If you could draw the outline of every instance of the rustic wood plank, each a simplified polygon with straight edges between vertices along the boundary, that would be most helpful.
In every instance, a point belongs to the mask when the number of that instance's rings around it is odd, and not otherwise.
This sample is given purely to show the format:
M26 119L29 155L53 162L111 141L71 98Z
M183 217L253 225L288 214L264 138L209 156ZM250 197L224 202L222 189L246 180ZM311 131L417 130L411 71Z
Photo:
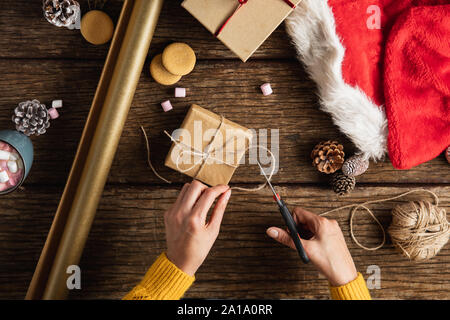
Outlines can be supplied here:
M79 31L55 27L46 21L42 13L42 0L18 0L12 5L5 5L0 12L0 58L51 58L105 59L109 45L95 46L87 43L82 37ZM181 41L189 43L195 51L199 59L237 59L235 55L216 39L194 18L180 5L180 1L166 1L164 5L152 44L150 55L161 51L168 43ZM294 51L282 24L269 38L252 57L252 59L283 58L294 58ZM118 18L122 4L122 0L109 0L104 9L112 18L115 23ZM87 1L81 0L82 12L88 12Z
M295 252L275 243L265 235L265 229L272 225L283 225L282 220L273 202L269 190L255 194L234 191L225 216L219 237L210 255L197 274L197 281L185 297L194 298L328 298L327 283L315 270L312 265L303 266ZM105 191L80 264L82 271L82 291L72 293L71 297L79 299L110 298L119 299L138 282L157 255L166 248L162 213L174 202L180 186L168 188L152 187L108 186ZM23 298L47 234L62 189L52 187L44 188L34 187L3 197L0 223L0 298ZM358 269L367 278L367 266L378 265L381 269L381 290L371 290L373 297L381 299L449 299L450 263L450 246L446 246L437 257L427 262L411 263L399 254L389 241L381 250L370 252L359 249L349 237L348 210L329 216L338 220ZM293 185L279 188L288 203L296 203L314 212L319 213L343 205L363 201L369 198L380 198L407 191L410 187L369 187L359 188L349 196L339 198L326 188L297 186ZM380 232L370 219L363 214L355 219L355 231L363 245L376 245L380 240ZM401 201L374 205L374 212L386 228L390 222L390 208ZM440 196L443 207L450 211L450 187L429 188ZM407 199L422 197L418 195Z
M109 179L110 183L161 183L147 167L144 142L138 127L141 123L149 133L153 153L152 159L155 166L162 175L175 182L188 181L187 177L162 165L171 144L162 131L176 129L181 123L190 105L196 103L250 128L258 129L269 129L269 135L279 129L280 170L273 180L277 183L327 183L328 177L315 171L311 165L310 152L318 141L337 138L344 143L348 156L353 152L353 147L332 123L328 115L319 111L313 83L309 81L300 65L294 61L255 61L244 64L236 61L201 61L192 74L183 79L178 85L188 87L188 97L183 99L173 99L173 88L159 86L151 79L147 71L148 63L141 77L131 111L123 133ZM45 136L33 137L36 153L34 167L26 184L64 184L70 168L101 70L101 63L94 61L76 62L72 61L10 60L0 60L0 88L4 88L0 97L0 109L5 116L0 119L0 128L14 128L8 114L22 100L36 98L45 103L50 103L52 99L61 98L65 102L59 119L53 122ZM450 169L444 157L440 157L407 171L396 171L388 160L372 165L368 171L357 180L362 183L450 183ZM262 179L255 167L247 163L238 169L232 180L233 183L260 183ZM263 97L258 86L266 80L271 82L275 92L272 96ZM159 103L169 98L173 101L174 111L163 113Z
M160 110L159 102L173 96L172 88L162 87L152 81L147 71L149 62L145 66L104 194L81 264L83 272L83 291L72 293L71 298L120 298L140 279L154 259L165 247L162 214L174 200L182 183L190 179L162 165L170 144L161 133L163 129L173 130L179 126L190 104L197 103L251 128L258 129L280 129L280 171L274 178L275 184L282 184L281 191L288 201L298 203L315 212L322 212L332 207L365 200L369 197L382 197L405 191L417 184L424 185L440 195L443 207L450 210L450 168L442 156L408 171L394 171L388 160L372 165L368 172L359 178L357 189L348 197L338 198L325 186L328 177L317 173L310 165L309 152L318 141L336 137L344 142L347 154L353 153L353 147L333 125L328 115L319 111L313 83L309 80L298 62L283 26L279 27L247 63L243 64L176 2L166 0L149 55L149 59L173 41L187 41L197 53L199 64L191 75L183 78L179 85L189 88L187 99L171 99L176 109L166 114ZM7 115L21 100L37 98L46 103L61 97L65 104L60 120L54 121L47 135L33 138L36 151L34 167L22 190L3 197L0 215L0 299L23 298L38 259L59 200L96 87L108 46L92 46L84 41L79 32L51 26L42 16L41 0L29 1L19 0L0 10L0 110ZM188 298L328 298L327 284L311 265L303 266L294 252L274 243L263 234L268 225L283 225L268 191L257 194L234 193L224 221L221 234L204 266L199 271L196 283L187 294ZM397 253L390 243L377 252L367 252L355 246L349 237L348 211L333 215L341 225L358 268L365 276L368 265L379 265L382 273L382 290L372 290L373 297L383 299L450 299L449 281L450 250L448 244L436 259L422 263L410 263ZM138 130L139 124L143 124L150 134L155 167L165 176L176 183L171 186L163 186L146 166L143 141ZM370 219L361 215L354 229L364 244L375 245L381 235ZM262 181L255 168L245 165L237 171L232 183L254 184ZM389 211L393 204L379 204L375 212L385 227L390 223ZM116 22L121 6L120 0L110 0L104 9ZM261 97L259 84L270 81L276 93L269 97ZM8 115L0 119L0 128L13 128ZM87 1L80 1L85 11ZM426 184L440 184L432 188Z

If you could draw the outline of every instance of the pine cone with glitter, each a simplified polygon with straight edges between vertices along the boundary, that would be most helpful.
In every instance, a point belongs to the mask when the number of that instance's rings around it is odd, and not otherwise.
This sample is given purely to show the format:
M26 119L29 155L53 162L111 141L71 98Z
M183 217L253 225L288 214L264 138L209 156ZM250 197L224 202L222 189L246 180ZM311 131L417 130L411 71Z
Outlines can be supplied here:
M31 101L21 102L14 110L14 114L12 120L16 125L16 130L23 133L28 136L35 135L41 135L45 133L47 128L50 126L50 118L49 114L45 105L40 103L38 100L33 100Z
M328 174L334 173L341 168L344 162L345 153L343 152L344 147L336 141L329 140L329 141L318 143L320 144L316 145L311 154L312 162L313 166L317 168L321 172Z
M342 167L342 171L345 175L353 177L358 176L362 174L368 169L369 165L369 161L363 158L362 156L355 155L345 160L345 161Z
M43 0L43 5L44 17L52 24L58 27L67 27L73 29L77 21L80 17L80 6L78 2L74 0Z
M331 180L331 185L334 192L341 196L346 194L353 190L356 184L356 179L353 177L346 176L346 175L339 171L339 172L334 173Z

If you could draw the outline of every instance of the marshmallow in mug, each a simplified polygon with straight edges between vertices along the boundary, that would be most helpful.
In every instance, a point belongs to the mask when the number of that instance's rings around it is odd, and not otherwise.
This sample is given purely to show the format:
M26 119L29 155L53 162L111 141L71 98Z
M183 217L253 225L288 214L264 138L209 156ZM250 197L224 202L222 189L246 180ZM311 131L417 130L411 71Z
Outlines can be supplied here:
M7 143L0 141L0 192L1 192L14 187L20 182L23 177L24 171L24 166L21 158L17 151Z

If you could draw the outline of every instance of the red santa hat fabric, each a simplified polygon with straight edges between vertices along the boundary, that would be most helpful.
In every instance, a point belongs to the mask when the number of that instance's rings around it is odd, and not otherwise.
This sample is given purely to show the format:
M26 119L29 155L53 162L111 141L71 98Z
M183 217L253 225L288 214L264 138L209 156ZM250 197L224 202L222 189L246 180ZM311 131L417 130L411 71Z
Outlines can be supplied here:
M385 51L384 68L384 87L386 111L389 127L388 147L391 161L396 168L406 169L437 157L450 143L450 5L442 6L422 6L409 9L398 18L388 37Z
M346 84L362 90L370 101L379 106L380 110L385 110L388 121L388 136L386 140L379 120L379 137L369 134L370 140L377 144L386 143L391 161L396 168L407 169L436 157L450 144L450 96L449 92L450 78L450 0L328 0L304 0L287 21L287 28L294 41L301 59L320 88L322 79L314 75L311 68L319 63L311 61L314 57L308 57L308 51L316 51L324 46L326 52L339 51L340 44L345 50L340 69L332 68L335 73L342 72L340 76ZM377 155L362 142L364 130L348 134L352 141L359 141L357 145L361 153L375 159ZM324 109L332 114L334 120L339 118L339 114L347 111L325 106ZM369 127L369 133L374 131L370 127L374 111L366 108L372 115L363 117L365 127ZM333 27L341 44L332 43L334 38L327 34ZM323 42L316 45L304 40L312 35ZM339 92L339 86L330 87L327 82L327 90L331 93ZM343 123L334 121L344 131L349 130ZM298 31L302 26L315 31ZM324 41L330 41L331 45L324 45ZM349 104L346 108L357 108Z

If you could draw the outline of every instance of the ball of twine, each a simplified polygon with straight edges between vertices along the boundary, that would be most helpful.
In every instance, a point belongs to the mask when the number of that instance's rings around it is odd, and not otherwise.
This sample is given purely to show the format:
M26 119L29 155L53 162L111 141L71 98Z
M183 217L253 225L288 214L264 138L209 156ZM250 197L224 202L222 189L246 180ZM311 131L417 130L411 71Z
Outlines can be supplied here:
M427 260L435 256L448 241L450 234L450 228L448 220L447 222L446 210L435 205L427 201L412 201L401 205L395 206L392 211L392 222L388 229L392 242L405 256L414 261Z
M396 206L392 209L392 222L388 229L388 232L395 247L399 249L403 255L413 261L417 261L430 259L436 255L445 245L449 241L450 235L450 225L447 219L446 210L438 207L439 203L439 198L434 192L422 189L414 189L407 192L389 198L367 201L363 203L347 205L330 210L321 214L321 216L347 208L351 208L350 215L350 234L355 243L361 248L371 251L377 250L383 247L386 241L386 233L383 226L367 205L395 200L413 193L426 193L430 195L434 198L434 204L424 200L412 201ZM373 247L367 247L360 243L356 237L353 230L353 221L358 210L363 210L370 215L380 228L383 236L381 243Z

